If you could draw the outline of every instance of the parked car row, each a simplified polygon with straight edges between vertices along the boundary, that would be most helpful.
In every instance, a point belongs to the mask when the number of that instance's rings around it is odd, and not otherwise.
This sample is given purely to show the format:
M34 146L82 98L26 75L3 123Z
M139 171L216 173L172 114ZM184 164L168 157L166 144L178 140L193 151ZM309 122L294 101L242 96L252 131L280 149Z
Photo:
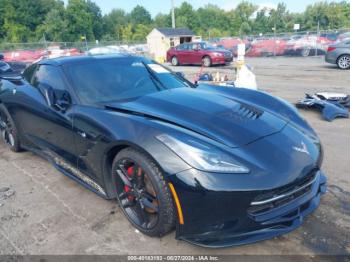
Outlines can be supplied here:
M251 57L270 56L277 55L277 56L281 55L304 56L304 57L317 54L320 55L324 55L327 51L329 45L343 41L350 38L350 31L342 34L336 33L325 33L318 35L297 35L278 37L265 37L247 38L243 39L235 37L223 38L212 40L212 45L230 50L236 56L238 44L244 43L246 46L246 55Z
M77 48L63 48L58 45L54 45L47 48L42 48L29 50L25 50L5 51L3 54L3 60L7 62L15 62L32 63L36 61L40 60L44 58L55 58L65 56L76 56L85 54L86 52L81 50ZM147 45L143 44L137 45L121 45L119 46L113 45L96 47L91 49L86 53L90 54L98 54L128 53L143 55L148 52Z
M64 56L73 56L82 54L82 53L79 49L75 48L73 48L63 49L58 46L54 46L46 49L42 48L33 50L20 50L4 52L3 54L4 58L4 61L9 62L15 62L32 63L43 58L54 58Z

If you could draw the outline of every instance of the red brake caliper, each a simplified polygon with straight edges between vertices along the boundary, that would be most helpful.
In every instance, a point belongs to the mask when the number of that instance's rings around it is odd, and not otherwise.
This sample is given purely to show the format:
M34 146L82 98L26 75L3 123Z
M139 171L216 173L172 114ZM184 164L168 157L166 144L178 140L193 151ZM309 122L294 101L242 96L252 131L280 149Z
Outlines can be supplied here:
M132 177L134 172L134 168L132 166L127 169L127 173L129 177ZM127 193L131 191L131 188L129 186L125 185L124 186L124 191ZM130 195L128 195L128 200L131 201L135 198L134 197Z

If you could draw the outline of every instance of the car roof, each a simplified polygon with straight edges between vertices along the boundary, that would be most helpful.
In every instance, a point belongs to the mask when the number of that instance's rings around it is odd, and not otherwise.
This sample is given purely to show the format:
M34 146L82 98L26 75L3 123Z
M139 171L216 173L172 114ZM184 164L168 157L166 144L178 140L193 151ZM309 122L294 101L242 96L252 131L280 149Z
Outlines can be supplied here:
M49 65L60 66L68 64L79 63L83 62L94 61L112 59L117 59L130 57L139 58L143 58L141 57L135 56L128 54L109 54L105 55L88 55L64 57L55 58L51 59L45 59L38 62L39 65L44 65L42 64Z

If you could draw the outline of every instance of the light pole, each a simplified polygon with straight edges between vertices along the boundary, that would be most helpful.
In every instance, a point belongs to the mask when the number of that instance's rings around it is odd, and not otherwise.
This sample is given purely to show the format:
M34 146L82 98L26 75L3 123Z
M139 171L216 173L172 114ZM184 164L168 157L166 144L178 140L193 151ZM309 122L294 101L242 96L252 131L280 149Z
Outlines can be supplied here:
M174 28L176 28L175 17L175 9L174 0L171 0L172 10L172 28L176 29Z

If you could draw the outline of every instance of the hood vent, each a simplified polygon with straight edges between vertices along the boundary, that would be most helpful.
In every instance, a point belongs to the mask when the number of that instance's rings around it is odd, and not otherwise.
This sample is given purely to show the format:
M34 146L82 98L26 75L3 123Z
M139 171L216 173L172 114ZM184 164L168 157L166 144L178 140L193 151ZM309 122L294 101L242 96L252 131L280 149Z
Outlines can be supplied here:
M255 120L261 117L263 113L264 112L252 106L247 105L245 104L241 104L239 108L239 113L242 117L247 118L254 120Z
M247 104L239 103L237 106L233 107L230 111L226 112L225 112L220 116L233 118L241 120L256 120L260 118L263 114L263 111L256 108Z

